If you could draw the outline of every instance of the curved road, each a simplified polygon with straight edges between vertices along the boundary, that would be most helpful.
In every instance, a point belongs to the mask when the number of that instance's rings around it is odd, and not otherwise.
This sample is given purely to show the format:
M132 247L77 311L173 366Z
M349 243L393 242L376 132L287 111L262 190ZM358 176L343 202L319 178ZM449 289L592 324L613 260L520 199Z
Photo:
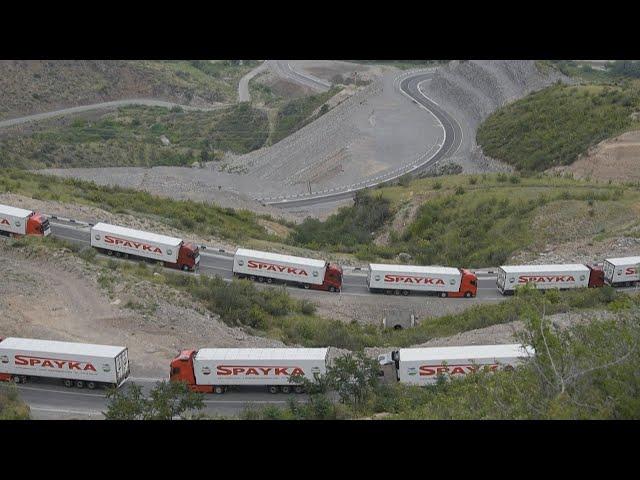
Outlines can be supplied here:
M299 198L294 197L290 199L261 201L265 204L286 208L298 207L335 201L352 197L356 191L388 183L408 173L413 174L419 173L436 164L441 160L456 153L462 143L463 137L462 129L458 123L452 116L424 94L419 86L432 78L433 72L423 73L416 72L399 76L398 90L402 94L435 117L443 129L445 136L444 141L435 152L432 152L433 146L427 146L425 152L417 159L396 169L369 180L364 180L350 187L323 191L311 196L300 195Z
M124 99L122 100L112 101L61 109L53 111L0 121L0 129L34 121L46 120L47 119L81 112L114 108L131 105L157 106L167 108L179 107L186 111L211 111L216 110L230 106L232 104L222 104L210 107L196 107L159 100L149 99Z
M322 203L352 196L356 190L391 181L406 173L418 173L458 150L462 139L462 133L459 125L450 115L422 93L420 85L431 78L432 73L404 74L399 84L400 92L438 119L445 133L444 141L433 154L429 149L415 161L391 172L388 177L378 178L373 182L364 182L355 189L283 202L271 202L271 204L289 207L315 203ZM99 418L106 405L105 395L101 392L88 392L65 389L56 384L44 384L19 386L22 398L30 405L36 418L87 417ZM286 404L287 395L271 395L260 389L249 389L242 392L231 392L219 397L209 396L205 402L207 412L212 414L235 415L249 404ZM169 107L179 106L187 110L203 110L197 108L179 105L164 101L144 99L131 99L77 107L1 121L0 128L72 113L134 104ZM218 275L227 279L231 278L232 259L229 255L215 254L203 250L200 273L207 275ZM76 225L52 221L52 234L63 239L88 245L90 237L87 229L80 228ZM372 295L368 292L365 273L345 269L343 295L348 296ZM330 88L326 82L295 72L288 63L276 61L274 68L287 77L317 90ZM484 302L498 301L502 298L495 289L495 276L491 274L480 276L478 298ZM131 381L140 384L147 389L160 378L148 379L132 377ZM466 301L463 299L441 299L441 301ZM331 294L311 291L319 296Z

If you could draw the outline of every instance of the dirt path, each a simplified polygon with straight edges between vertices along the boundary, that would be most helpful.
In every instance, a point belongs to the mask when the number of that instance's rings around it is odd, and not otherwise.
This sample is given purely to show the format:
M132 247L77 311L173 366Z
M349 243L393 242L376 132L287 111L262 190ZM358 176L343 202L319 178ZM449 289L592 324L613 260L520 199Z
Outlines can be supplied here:
M248 102L251 100L249 90L249 81L261 72L268 68L268 64L266 60L262 64L251 71L241 78L238 87L238 102Z

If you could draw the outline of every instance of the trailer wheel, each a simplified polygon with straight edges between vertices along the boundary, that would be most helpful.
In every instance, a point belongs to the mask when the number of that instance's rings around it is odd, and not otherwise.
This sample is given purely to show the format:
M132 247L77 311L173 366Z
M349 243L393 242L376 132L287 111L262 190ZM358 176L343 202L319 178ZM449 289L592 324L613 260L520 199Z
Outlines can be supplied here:
M446 298L448 296L447 292L441 292L440 295L441 298Z
M266 279L266 281L268 284L272 284L273 283L273 279L269 277L269 278Z
M84 382L80 380L79 380L75 382L75 386L80 389L84 388Z
M279 393L277 392L279 391L278 386L276 386L273 385L268 387L268 391L273 394Z
M255 282L256 280L256 276L254 275L252 275L248 278L250 278L250 280Z
M310 284L306 283L304 285L304 289L310 289Z
M407 290L402 290L402 295L407 296L408 296L410 292Z
M401 294L401 291L399 290L395 290L393 291L394 295L396 295L397 296Z
M65 387L69 388L73 387L74 382L73 381L69 379L65 379L63 382Z
M300 385L296 385L294 388L294 392L297 394L301 394L305 391L304 390L303 386Z
M89 381L91 382L87 382L87 388L91 390L92 390L96 388L96 386L95 382Z
M16 384L20 384L21 382L21 378L17 375L16 375L12 377L12 381Z
M282 393L287 394L291 393L291 387L287 385L285 385L281 387L281 391Z
M214 393L217 394L223 394L224 392L225 391L223 386L215 386L214 389Z
M264 283L265 279L264 277L258 277L258 282L260 283Z
M464 297L466 298L470 298L472 297L472 293L468 291L466 293L465 291Z
M106 252L108 256L113 256L113 251L109 250L106 251Z

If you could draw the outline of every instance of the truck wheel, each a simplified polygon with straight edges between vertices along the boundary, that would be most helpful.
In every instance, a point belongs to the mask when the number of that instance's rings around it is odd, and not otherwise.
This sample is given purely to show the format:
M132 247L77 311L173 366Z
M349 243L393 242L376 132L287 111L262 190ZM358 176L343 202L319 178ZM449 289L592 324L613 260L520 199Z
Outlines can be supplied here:
M96 386L95 382L90 382L92 381L88 382L87 383L87 388L91 390L95 389L96 387Z
M466 298L470 298L472 297L472 293L468 291L466 293L465 291L464 297Z
M16 384L20 384L21 382L21 378L17 375L16 375L12 377L12 381Z
M80 389L84 388L84 382L80 380L79 380L75 382L75 386Z
M182 265L181 269L183 270L181 271L188 271L189 269L190 268L186 265Z
M441 292L439 296L442 298L447 298L448 295L447 292Z
M297 394L302 394L304 392L304 388L300 385L296 385L294 388L294 392Z
M331 286L329 288L330 293L331 292L335 292L335 287Z
M214 389L214 393L217 394L223 394L224 392L224 387L222 386L215 386Z
M291 391L291 387L287 385L285 385L281 387L281 392L285 394L289 394Z
M407 296L408 296L410 292L407 290L402 290L402 295Z
M73 381L68 379L65 379L63 382L65 387L69 388L73 387Z
M268 389L269 392L273 394L275 394L279 392L278 386L269 386Z

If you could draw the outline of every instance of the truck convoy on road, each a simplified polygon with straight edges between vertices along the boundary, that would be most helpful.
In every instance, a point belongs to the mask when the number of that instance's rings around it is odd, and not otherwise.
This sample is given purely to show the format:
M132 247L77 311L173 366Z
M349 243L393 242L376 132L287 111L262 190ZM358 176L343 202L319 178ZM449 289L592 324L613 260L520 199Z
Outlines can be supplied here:
M238 248L233 259L233 275L242 278L248 278L255 281L271 283L275 280L300 286L307 289L326 290L333 292L341 292L343 272L341 267L322 260L312 259L246 249Z
M100 252L109 255L115 255L119 257L161 261L169 268L178 268L185 271L196 271L200 261L199 248L192 243L188 243L181 239L132 229L104 223L99 223L91 228L91 246L95 248Z
M368 288L372 292L383 292L387 294L408 295L412 291L425 293L442 297L465 298L475 297L477 293L477 276L469 270L447 267L375 264L370 264L367 279Z
M14 237L26 235L43 236L48 236L51 232L49 221L44 215L37 213L33 211L4 205L0 205L0 235Z
M594 288L609 285L615 287L628 287L640 284L640 256L605 259L603 267L583 264L529 265L500 266L497 270L496 287L504 295L513 294L518 286L532 284L539 289L571 289L587 287ZM234 276L269 283L276 282L295 285L308 289L342 292L343 284L343 270L341 266L323 260L238 248L233 258L232 272ZM408 295L412 292L455 298L477 296L478 282L476 274L469 269L434 266L391 265L371 263L366 278L369 292L402 295ZM196 271L200 261L199 247L181 239L103 223L99 223L91 228L90 237L91 246L104 254L163 262L165 266L190 271ZM33 235L48 236L51 232L49 221L43 214L0 204L0 235L10 236Z
M0 338L0 381L12 381L16 383L24 383L31 379L44 378L61 380L65 386L92 389L103 386L120 387L130 375L128 352L126 347L100 345L22 338Z
M325 375L328 361L328 348L206 348L198 350L186 350L179 353L171 363L170 382L186 382L191 390L203 393L223 393L230 387L255 386L264 386L272 393L288 393L292 391L302 394L302 386L289 382L291 376L303 376L312 381L315 373Z
M504 295L514 294L516 287L528 284L534 284L536 288L544 290L551 289L570 289L587 287L592 288L604 286L604 273L601 267L578 264L557 265L528 265L502 266L498 268L496 284L499 291Z
M401 349L378 357L381 369L380 374L384 382L389 383L397 382L421 386L435 384L441 374L447 379L463 377L469 373L481 371L492 372L500 370L511 370L528 358L536 354L533 348L519 344L507 344L503 345L488 345Z

